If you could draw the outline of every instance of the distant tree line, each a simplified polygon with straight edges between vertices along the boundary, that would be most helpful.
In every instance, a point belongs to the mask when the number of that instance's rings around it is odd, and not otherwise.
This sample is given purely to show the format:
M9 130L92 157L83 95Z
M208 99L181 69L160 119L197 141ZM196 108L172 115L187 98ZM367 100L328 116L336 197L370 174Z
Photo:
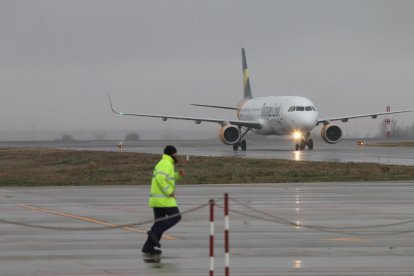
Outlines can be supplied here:
M130 133L128 133L125 137L125 141L136 141L140 139L138 138L140 138L138 134L134 132Z
M75 142L79 141L75 139L72 135L65 133L60 137L54 139L54 141L61 142L68 142L66 143ZM139 133L131 132L127 134L126 133L124 140L127 141L136 141L140 139ZM104 135L100 135L100 136L95 135L95 139L99 140L104 138Z
M77 140L75 139L70 135L68 134L64 134L60 137L62 138L56 138L55 141L66 142L74 142Z

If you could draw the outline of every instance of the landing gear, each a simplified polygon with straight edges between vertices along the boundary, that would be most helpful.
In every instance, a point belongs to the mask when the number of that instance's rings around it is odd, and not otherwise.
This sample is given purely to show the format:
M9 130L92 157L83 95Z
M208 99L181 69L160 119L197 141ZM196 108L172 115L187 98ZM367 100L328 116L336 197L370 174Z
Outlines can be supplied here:
M240 147L242 151L246 151L247 147L247 143L246 140L242 140L242 141L235 144L233 144L233 151L238 151L239 146Z
M308 137L310 137L310 133L307 133L301 140L296 143L295 148L296 151L303 151L306 147L307 146L309 150L313 150L313 140Z
M305 140L301 140L299 144L299 148L301 151L305 149L306 145L306 141Z
M309 149L309 150L313 150L313 140L312 139L308 139L307 145Z
M243 138L251 129L252 128L247 128L239 126L239 132L241 133L243 128L244 132L240 137L238 142L234 144L233 145L233 151L238 151L239 146L240 147L242 151L246 151L247 147L247 142Z
M246 140L242 140L241 143L241 147L242 151L246 151L247 145L247 144Z

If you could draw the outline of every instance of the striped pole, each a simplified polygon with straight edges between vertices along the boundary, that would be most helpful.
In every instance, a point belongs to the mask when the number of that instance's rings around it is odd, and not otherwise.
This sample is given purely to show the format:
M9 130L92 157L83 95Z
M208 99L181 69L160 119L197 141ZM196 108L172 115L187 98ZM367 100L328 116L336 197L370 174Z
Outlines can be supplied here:
M214 206L215 204L214 199L210 199L209 203L210 209L210 252L210 271L209 275L212 276L214 275Z
M389 138L391 137L391 120L388 116L385 120L386 124L386 137ZM390 106L387 106L386 108L386 112L391 112L391 110Z
M230 274L229 268L230 264L229 249L229 201L228 193L225 193L224 198L224 207L225 227L224 233L225 245L225 276L229 276Z

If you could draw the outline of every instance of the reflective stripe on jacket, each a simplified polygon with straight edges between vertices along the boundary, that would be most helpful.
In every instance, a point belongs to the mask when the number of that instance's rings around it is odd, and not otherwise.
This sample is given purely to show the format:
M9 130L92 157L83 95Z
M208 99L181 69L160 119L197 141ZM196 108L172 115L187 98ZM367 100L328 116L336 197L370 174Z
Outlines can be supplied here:
M175 172L174 165L174 161L172 157L168 155L163 154L162 158L157 164L154 169L153 174L151 185L150 195L149 200L149 207L177 207L177 203L175 198L171 196L175 190L175 181L180 179L181 177L178 172Z

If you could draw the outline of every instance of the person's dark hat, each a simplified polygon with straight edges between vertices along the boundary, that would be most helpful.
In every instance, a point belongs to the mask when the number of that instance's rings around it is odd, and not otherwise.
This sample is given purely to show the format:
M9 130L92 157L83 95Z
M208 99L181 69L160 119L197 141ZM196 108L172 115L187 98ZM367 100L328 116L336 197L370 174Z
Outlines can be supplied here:
M175 147L171 145L167 145L164 149L164 154L172 156L170 155L172 155L176 153L177 153L177 151Z

